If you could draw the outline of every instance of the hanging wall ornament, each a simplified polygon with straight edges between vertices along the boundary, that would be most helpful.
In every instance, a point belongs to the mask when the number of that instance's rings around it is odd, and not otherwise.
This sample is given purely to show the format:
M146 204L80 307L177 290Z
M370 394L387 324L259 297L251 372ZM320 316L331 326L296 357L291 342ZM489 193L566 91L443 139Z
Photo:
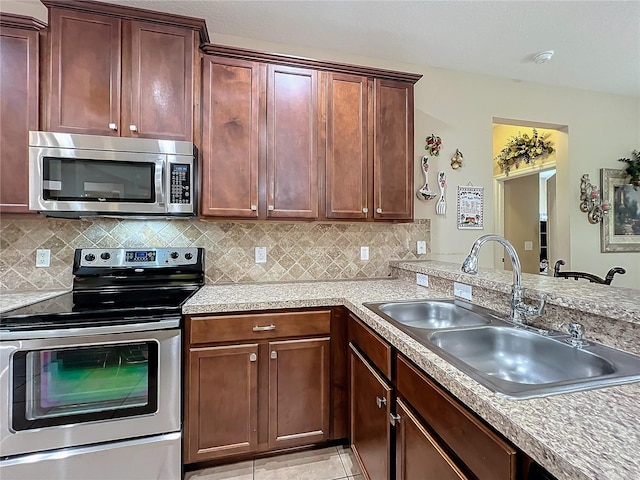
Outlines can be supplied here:
M431 200L437 197L437 193L431 190L430 189L428 183L428 156L422 156L422 170L424 178L425 183L417 192L417 197L422 200Z
M451 158L451 165L452 169L456 170L462 167L463 158L464 158L462 153L457 148L455 153Z
M433 156L438 156L441 148L442 143L441 138L435 135L436 134L432 134L426 138L426 143L425 150L429 151L428 155Z

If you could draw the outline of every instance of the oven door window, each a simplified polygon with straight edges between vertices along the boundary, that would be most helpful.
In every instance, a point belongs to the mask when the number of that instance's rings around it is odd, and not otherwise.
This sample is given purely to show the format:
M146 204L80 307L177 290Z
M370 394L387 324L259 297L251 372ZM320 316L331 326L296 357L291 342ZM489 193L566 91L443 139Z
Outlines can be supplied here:
M140 162L49 157L43 157L43 200L68 201L132 202L137 203L155 203L155 162Z
M59 425L72 424L148 414L157 412L158 344L153 341L45 350L21 351L13 356L13 428L18 431Z

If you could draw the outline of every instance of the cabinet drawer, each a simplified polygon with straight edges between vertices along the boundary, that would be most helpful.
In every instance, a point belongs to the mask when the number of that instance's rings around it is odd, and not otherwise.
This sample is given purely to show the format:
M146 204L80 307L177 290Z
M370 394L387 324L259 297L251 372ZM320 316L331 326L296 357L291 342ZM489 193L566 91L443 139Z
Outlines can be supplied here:
M349 315L349 341L355 344L387 378L391 378L391 346L353 315Z
M331 310L325 310L320 311L296 312L253 314L244 314L190 317L190 333L189 338L190 344L201 344L245 340L254 340L299 336L328 335L330 331Z
M484 424L469 411L450 396L401 356L397 356L396 371L398 392L413 406L416 411L474 474L480 480L514 480L516 476L516 450Z

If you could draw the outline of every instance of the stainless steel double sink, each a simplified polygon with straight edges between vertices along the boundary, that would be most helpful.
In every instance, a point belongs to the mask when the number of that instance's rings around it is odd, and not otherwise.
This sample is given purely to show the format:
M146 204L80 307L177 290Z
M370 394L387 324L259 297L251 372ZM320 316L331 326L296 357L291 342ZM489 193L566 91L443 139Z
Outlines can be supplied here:
M486 387L500 395L514 399L526 399L640 381L640 357L592 342L579 347L572 345L570 336L561 332L518 326L506 321L490 310L455 299L364 303L364 305Z

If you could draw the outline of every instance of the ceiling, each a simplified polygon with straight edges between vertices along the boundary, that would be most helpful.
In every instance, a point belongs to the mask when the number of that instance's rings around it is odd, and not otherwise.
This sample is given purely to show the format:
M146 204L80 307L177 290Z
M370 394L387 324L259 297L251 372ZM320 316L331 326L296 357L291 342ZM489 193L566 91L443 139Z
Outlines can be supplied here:
M492 1L485 0L351 1L310 0L306 1L150 0L105 0L109 2L190 16L205 18L211 35L220 34L333 51L433 67L617 94L640 96L640 0L587 1L575 0L526 0ZM545 50L556 50L551 62L540 65L533 63L532 55Z

